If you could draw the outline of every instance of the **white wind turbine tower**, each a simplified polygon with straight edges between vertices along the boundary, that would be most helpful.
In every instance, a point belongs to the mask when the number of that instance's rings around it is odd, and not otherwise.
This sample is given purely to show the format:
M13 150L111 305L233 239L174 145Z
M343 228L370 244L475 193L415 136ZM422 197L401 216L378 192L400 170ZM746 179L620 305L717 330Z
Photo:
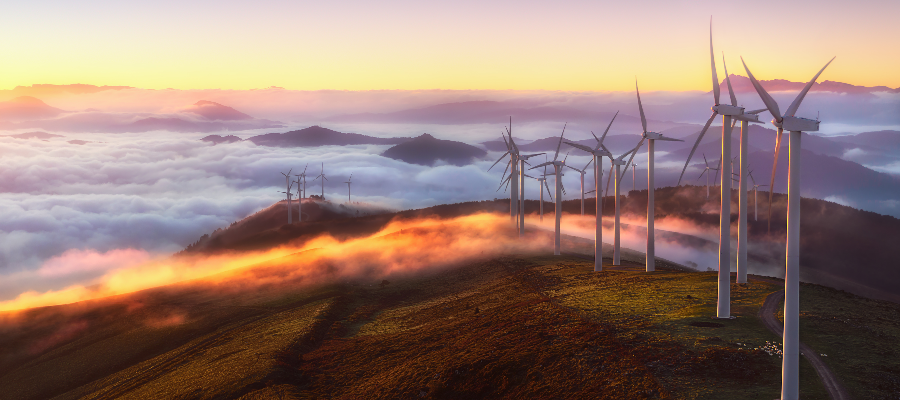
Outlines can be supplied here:
M729 89L731 104L720 104L720 87L716 71L712 38L712 29L710 24L710 51L714 101L712 108L713 113L701 131L687 159L678 182L679 186L690 160L700 143L707 130L717 115L723 115L721 147L721 154L719 168L723 168L725 159L731 160L731 140L733 127L737 120L759 122L756 113L762 111L746 112L744 108L737 106L737 100L731 87L730 80L726 71L726 79ZM719 242L717 318L731 318L730 311L730 278L731 266L730 237L731 193L731 178L723 172L720 184L720 219ZM742 148L745 149L746 131L742 131ZM720 171L718 169L716 173L716 179Z
M352 175L352 173L347 181L343 183L349 184L348 185L348 203L352 202L351 201L350 195L351 193Z
M530 168L533 169L543 166L553 165L554 169L556 193L555 206L555 228L554 251L554 255L560 255L561 243L560 229L562 209L561 210L562 186L561 178L562 176L562 167L565 166L564 161L559 161L558 158L559 152L563 139L566 124L563 129L560 138L554 157L553 161L549 161Z
M802 132L818 131L820 122L816 120L797 117L794 116L806 95L820 75L835 58L831 59L812 79L801 91L783 115L780 112L778 105L755 78L744 62L744 67L754 87L774 118L772 122L777 128L777 139L770 191L769 211L771 216L771 200L781 136L784 130L789 131L789 171L787 217L786 261L785 284L782 388L781 400L796 400L799 396L799 317L800 199L799 185L801 136Z
M748 174L748 175L753 183L754 199L754 220L758 222L758 199L757 192L759 187L767 187L770 185L760 185L755 183L755 180L752 175L752 171L751 170Z
M292 167L287 174L280 172L285 176L286 182L286 192L281 193L286 193L287 197L287 210L288 224L292 224L291 201L291 190L292 184L289 180L290 175Z
M569 145L586 152L592 155L592 161L594 164L594 173L596 198L595 205L596 218L595 225L595 256L594 271L598 272L602 270L602 197L600 194L599 187L602 181L602 168L600 164L602 157L609 157L611 161L614 161L610 152L603 144L609 130L618 113L617 112L600 138L598 138L592 133L598 143L593 149L576 143L566 142ZM616 205L616 248L615 253L618 254L618 199ZM584 195L583 184L583 173L582 176L582 200ZM582 207L582 216L583 214L583 205Z
M664 137L661 133L648 131L645 115L643 109L636 81L636 90L643 131L641 140L636 148L640 148L644 141L648 139L648 200L647 223L646 271L649 272L655 271L655 239L654 216L655 207L654 198L655 181L654 178L655 169L654 164L654 158L655 144L656 140L671 141L682 141L684 140ZM637 151L631 153L631 158L626 165L626 170L631 163Z

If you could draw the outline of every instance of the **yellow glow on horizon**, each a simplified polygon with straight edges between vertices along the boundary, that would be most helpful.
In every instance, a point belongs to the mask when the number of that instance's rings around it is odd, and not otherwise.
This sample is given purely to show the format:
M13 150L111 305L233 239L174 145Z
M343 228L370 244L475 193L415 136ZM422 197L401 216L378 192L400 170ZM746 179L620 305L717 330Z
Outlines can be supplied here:
M745 75L738 56L743 56L759 78L806 81L833 56L839 56L821 78L858 85L900 87L900 51L884 51L884 43L900 38L900 29L889 17L900 13L900 3L866 0L874 5L802 1L789 5L773 2L756 3L752 14L740 7L702 1L691 5L648 2L609 5L577 0L557 4L488 2L484 3L422 4L393 0L383 4L345 1L329 5L297 4L271 0L252 5L190 4L174 16L164 7L102 6L66 9L40 10L40 29L34 29L27 17L0 27L5 56L0 61L0 89L39 83L64 84L124 85L150 89L254 89L277 86L295 90L420 90L424 89L494 90L631 91L636 77L647 91L710 90L708 40L709 9L718 11L713 22L719 75L724 76L719 53L725 50L730 72ZM783 24L776 18L757 18L773 6L790 15L804 15L792 25ZM16 5L11 13L36 12L27 5ZM133 13L142 13L143 18L134 20ZM65 12L73 12L83 18L73 18Z

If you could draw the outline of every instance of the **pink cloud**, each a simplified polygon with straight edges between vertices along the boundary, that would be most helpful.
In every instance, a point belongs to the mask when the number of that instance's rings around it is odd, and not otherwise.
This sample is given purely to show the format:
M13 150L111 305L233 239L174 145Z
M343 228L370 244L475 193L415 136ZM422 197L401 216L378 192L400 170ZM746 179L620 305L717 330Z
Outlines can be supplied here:
M101 253L94 250L69 249L62 254L46 261L37 272L41 275L48 277L63 276L78 273L110 270L137 265L148 261L150 257L147 251L127 248L128 249L116 249Z

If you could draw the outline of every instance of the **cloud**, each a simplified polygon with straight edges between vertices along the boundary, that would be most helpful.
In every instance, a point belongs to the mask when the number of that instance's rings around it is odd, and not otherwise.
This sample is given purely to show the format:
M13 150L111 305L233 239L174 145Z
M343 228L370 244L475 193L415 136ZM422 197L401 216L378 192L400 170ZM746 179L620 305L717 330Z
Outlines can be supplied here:
M150 257L146 251L135 249L116 249L101 253L94 250L87 250L71 249L58 256L49 259L37 270L38 274L45 277L54 277L86 272L104 271L117 268L129 267L146 262Z

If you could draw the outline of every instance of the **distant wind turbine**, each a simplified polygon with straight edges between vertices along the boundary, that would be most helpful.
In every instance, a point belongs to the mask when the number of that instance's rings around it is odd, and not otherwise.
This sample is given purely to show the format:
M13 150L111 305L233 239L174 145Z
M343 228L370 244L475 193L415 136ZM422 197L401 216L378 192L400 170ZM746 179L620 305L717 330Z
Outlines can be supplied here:
M308 167L308 162L302 173L298 174L294 174L297 178L298 202L298 221L302 221L302 203L306 189L306 171ZM300 184L302 179L302 185Z
M628 161L623 160L630 154L634 153L639 149L640 145L639 143L636 147L623 154L617 158L610 157L611 167L610 176L614 178L615 211L614 228L614 242L613 265L615 266L620 265L620 220L621 196L619 195L621 176L625 173L620 171L622 165L628 165ZM616 170L613 171L613 166Z
M592 155L592 160L594 164L595 196L595 210L596 214L595 221L595 252L594 256L595 260L594 267L595 272L602 271L602 197L599 188L602 181L602 172L601 161L602 157L609 157L611 161L614 161L610 152L603 144L609 130L618 113L617 112L600 138L597 138L595 134L591 132L597 142L596 146L592 148L575 143L565 142L569 145L586 152ZM616 209L616 248L618 248L618 199ZM582 183L582 193L584 192Z
M758 195L757 197L758 188L763 187L767 187L770 185L760 185L755 183L755 180L752 175L752 170L748 175L753 183L754 199L754 220L758 222Z
M560 234L562 207L561 199L562 197L562 184L561 180L562 174L562 169L565 165L563 161L558 160L558 156L563 139L566 123L562 131L554 157L553 161L549 161L530 168L533 169L543 166L553 165L554 168L556 193L555 206L555 228L554 251L554 255L560 255L561 245L561 238Z
M348 185L348 203L352 202L351 201L350 195L351 193L352 173L347 181L343 183L349 184Z
M292 167L287 174L280 172L285 176L286 182L286 192L281 193L286 193L287 197L287 214L288 224L292 224L291 203L291 188L292 184L289 180Z
M656 140L671 141L683 141L683 140L665 137L661 133L648 131L647 124L641 101L638 87L636 81L636 88L637 98L643 131L641 140L638 145L638 149L643 144L644 140L648 140L648 197L647 220L647 229L646 268L647 272L655 271L655 230L654 225L655 215L654 192L655 187L654 172L655 174L654 160L655 144ZM631 153L631 158L626 165L626 171L629 165L632 161L637 151Z
M327 182L327 179L324 173L324 163L322 163L321 172L314 180L322 179L321 184L321 197L323 201L324 199L324 185L326 180Z
M703 177L704 173L706 175L707 181L706 185L707 191L707 200L709 200L710 192L709 178L711 173L708 171L713 170L718 170L718 168L714 168L710 167L708 162L705 156L705 154L703 154L704 161L706 166L703 171L698 178L698 180Z
M821 121L794 116L806 95L820 75L834 59L833 57L808 83L801 91L783 115L777 104L752 74L742 59L745 69L754 87L774 119L770 122L777 127L777 138L770 190L769 211L769 223L771 223L771 207L775 174L777 165L781 136L784 130L789 131L789 170L788 191L785 288L783 346L782 400L794 400L799 398L799 290L800 226L800 149L802 132L818 131Z

